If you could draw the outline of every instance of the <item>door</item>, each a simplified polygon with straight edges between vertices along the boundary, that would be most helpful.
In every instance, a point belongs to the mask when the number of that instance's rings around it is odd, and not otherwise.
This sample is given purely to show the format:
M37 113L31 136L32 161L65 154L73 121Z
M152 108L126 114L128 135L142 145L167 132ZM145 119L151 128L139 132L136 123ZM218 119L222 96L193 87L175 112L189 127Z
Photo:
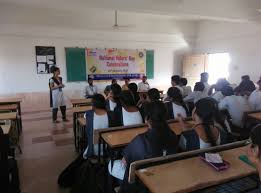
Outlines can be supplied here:
M195 55L189 55L184 58L183 63L183 77L186 77L188 81L188 85L194 88L195 83L199 81L200 81L200 74L203 72L207 72L208 70L208 55L206 54L199 54Z

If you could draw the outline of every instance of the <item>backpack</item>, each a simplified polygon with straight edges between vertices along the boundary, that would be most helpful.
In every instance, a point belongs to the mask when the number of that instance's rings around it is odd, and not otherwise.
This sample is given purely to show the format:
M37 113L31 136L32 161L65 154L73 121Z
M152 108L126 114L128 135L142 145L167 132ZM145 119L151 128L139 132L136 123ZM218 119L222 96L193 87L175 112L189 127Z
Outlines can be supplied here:
M59 176L58 179L58 183L60 187L67 188L72 187L75 182L75 181L77 174L78 171L81 166L85 161L82 155L80 155L80 156L65 168Z
M92 162L88 160L82 164L78 171L75 181L74 185L72 186L71 193L105 193L109 191L106 191L106 179L108 174L106 166L96 163L92 163Z
M3 134L3 131L0 125L0 171L0 185L1 191L5 192L6 193L20 193L20 185L18 169L17 165L17 161L13 158L8 158L10 152L9 151L9 137Z

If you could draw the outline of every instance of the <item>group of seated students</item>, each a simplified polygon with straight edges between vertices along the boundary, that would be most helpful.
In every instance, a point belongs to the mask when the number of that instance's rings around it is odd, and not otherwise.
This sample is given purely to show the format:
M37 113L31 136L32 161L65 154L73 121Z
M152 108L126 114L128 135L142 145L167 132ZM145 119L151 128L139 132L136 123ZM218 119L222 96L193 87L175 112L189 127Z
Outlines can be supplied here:
M167 95L164 100L160 100L160 92L156 89L147 87L147 98L140 96L138 92L139 89L136 83L130 83L127 79L123 88L113 80L110 86L106 87L107 99L101 94L96 94L92 96L92 100L93 110L86 112L88 144L83 156L87 158L97 154L97 148L93 143L93 134L95 129L100 129L118 126L126 126L140 124L145 122L149 127L148 131L135 137L130 143L122 152L121 164L124 171L124 177L120 179L121 183L120 192L130 192L130 186L127 181L129 167L132 162L139 160L167 155L174 154L178 152L194 150L224 144L228 142L226 125L225 120L221 118L220 110L227 109L232 119L232 123L239 127L243 127L243 113L252 110L261 110L261 78L257 83L259 87L257 89L249 85L255 84L244 76L240 85L234 89L230 85L227 80L221 79L213 86L208 85L208 73L201 73L201 81L196 83L193 93L187 85L187 80L176 75L171 78L172 82L172 87L168 88ZM170 119L176 119L179 123L183 131L181 135L177 136L169 127L167 121ZM193 127L187 125L184 119L190 115L195 123ZM146 77L144 77L142 86L148 85ZM193 103L193 108L191 111L187 102ZM112 168L109 172L114 176Z

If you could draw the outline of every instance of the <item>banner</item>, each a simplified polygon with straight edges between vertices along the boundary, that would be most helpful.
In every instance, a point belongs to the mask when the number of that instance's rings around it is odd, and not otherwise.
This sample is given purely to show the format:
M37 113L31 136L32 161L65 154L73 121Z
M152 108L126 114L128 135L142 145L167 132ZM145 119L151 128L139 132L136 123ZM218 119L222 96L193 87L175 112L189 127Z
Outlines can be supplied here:
M146 50L137 50L115 49L94 49L86 48L86 59L87 73L90 77L91 74L96 80L104 80L114 78L120 79L124 77L128 77L131 79L139 79L142 75L146 74Z

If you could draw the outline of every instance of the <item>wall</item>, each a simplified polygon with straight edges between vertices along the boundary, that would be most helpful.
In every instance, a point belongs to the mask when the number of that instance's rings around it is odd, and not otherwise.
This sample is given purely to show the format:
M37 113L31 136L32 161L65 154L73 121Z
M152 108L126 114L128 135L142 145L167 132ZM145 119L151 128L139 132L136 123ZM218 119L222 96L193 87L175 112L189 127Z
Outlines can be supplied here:
M154 66L155 78L149 81L151 85L166 90L170 84L170 77L174 74L181 74L182 68L182 59L183 55L189 52L194 45L194 37L196 30L196 22L174 20L170 17L166 17L132 13L124 13L120 22L130 24L135 23L135 25L121 30L112 30L111 23L108 23L108 17L113 16L113 11L109 12L105 11L105 14L100 14L95 25L89 14L96 13L93 11L85 15L73 13L56 12L48 10L28 10L24 8L11 7L7 6L0 6L0 96L11 96L15 95L23 98L25 107L37 105L43 107L48 106L48 82L50 75L39 75L36 73L35 50L35 46L55 46L56 50L56 61L61 70L61 74L66 82L66 74L65 47L115 48L138 49L155 49L155 62ZM84 82L70 83L66 83L65 93L68 98L79 97L86 83ZM100 82L96 84L101 92L108 82ZM90 18L85 21L80 20L83 18Z
M260 46L261 38L261 25L257 23L237 23L215 22L209 22L205 21L199 23L198 33L198 37L196 42L196 46L194 50L195 53L213 53L226 52L230 53L231 61L229 69L230 74L229 81L232 83L239 83L242 75L249 74L255 82L258 80L261 75L261 70L260 66L261 62Z

